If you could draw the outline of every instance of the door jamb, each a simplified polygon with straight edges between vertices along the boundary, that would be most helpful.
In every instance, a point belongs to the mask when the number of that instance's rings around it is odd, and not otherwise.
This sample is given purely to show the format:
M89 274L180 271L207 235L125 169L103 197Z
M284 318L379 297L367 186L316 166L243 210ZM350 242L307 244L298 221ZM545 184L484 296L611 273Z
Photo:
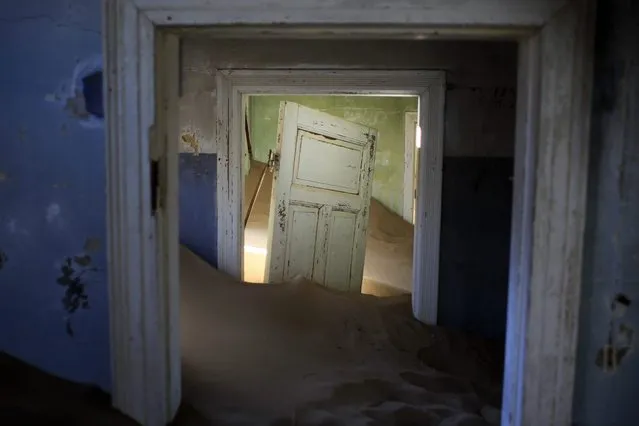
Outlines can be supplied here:
M402 96L411 95L419 97L420 122L426 122L428 131L423 133L420 164L431 164L431 169L420 173L423 191L418 197L415 229L413 267L413 311L417 319L429 324L436 324L438 286L440 210L443 139L443 120L445 88L445 73L440 71L356 70L280 70L255 69L251 70L218 70L217 75L217 118L216 141L218 160L217 178L218 234L218 268L241 280L243 268L243 229L241 217L237 212L242 212L244 177L241 172L243 116L241 112L242 98L246 95L318 95L324 94L361 95L369 94ZM427 214L430 220L425 220Z
M416 206L415 193L417 189L414 184L415 172L415 167L416 137L416 132L412 130L412 123L415 122L419 126L418 113L409 111L404 113L404 178L403 209L402 216L408 223L413 223L414 211Z

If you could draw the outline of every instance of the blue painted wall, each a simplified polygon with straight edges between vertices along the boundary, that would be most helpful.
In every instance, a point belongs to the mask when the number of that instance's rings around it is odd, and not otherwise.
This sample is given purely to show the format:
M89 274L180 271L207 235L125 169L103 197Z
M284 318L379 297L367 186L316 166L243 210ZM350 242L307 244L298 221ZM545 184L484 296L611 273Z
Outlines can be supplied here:
M596 37L589 185L586 225L583 280L575 393L573 411L573 425L578 426L633 426L639 424L639 405L636 401L639 393L639 355L636 350L639 336L639 2L631 0L607 0L598 2ZM607 343L616 350L609 358L617 357L616 368L610 364L604 372L603 355Z
M94 383L107 390L110 385L106 259L104 129L82 127L77 119L49 97L62 82L70 79L78 61L101 53L100 0L75 1L65 0L0 2L0 59L0 91L2 98L0 105L0 251L5 259L0 270L0 349L51 372L76 381ZM65 257L85 254L91 258L85 267L99 270L83 273L90 308L78 310L72 317L73 337L67 334L63 299L66 289L56 281L65 275L61 271ZM68 279L74 278L83 267L74 262L75 273Z
M488 338L501 340L505 338L512 206L512 177L514 161L512 157L457 157L445 156L443 166L440 262L440 282L438 298L438 324L458 329Z
M216 172L217 160L215 154L180 154L179 168L180 190L180 242L212 265L217 266L216 197Z
M81 127L77 118L46 98L62 82L70 78L77 61L100 52L100 0L23 0L19 2L0 1L0 59L0 91L3 101L0 105L0 349L67 379L110 387L105 246L105 182L103 129ZM639 391L639 359L636 352L636 338L614 372L604 372L598 363L600 351L611 335L613 344L623 349L628 333L620 333L621 326L637 331L639 294L639 168L637 104L639 97L639 35L637 1L613 0L599 2L592 143L585 263L574 414L575 426L630 426L639 416L635 396ZM181 239L210 260L215 258L214 242L207 248L208 241L215 241L214 218L194 212L196 206L214 207L215 156L196 158L182 155L180 167L182 220ZM90 266L99 269L85 274L89 305L72 316L74 337L67 335L63 300L65 288L58 284L65 258L90 254ZM632 301L625 311L611 311L614 296L621 293Z
M99 118L86 118L86 110L98 117L103 115L100 77L90 72L78 88L78 97L92 95L85 106L61 98L78 64L101 61L101 31L100 0L26 0L18 2L0 1L0 57L0 92L2 96L0 107L0 349L38 367L71 380L95 384L106 390L110 388L108 301L106 266L106 183L104 130ZM180 154L180 241L214 265L216 257L215 206L216 155ZM84 309L80 298L78 311L69 316L63 301L66 290L80 274L89 305ZM72 270L65 276L65 260L69 256Z

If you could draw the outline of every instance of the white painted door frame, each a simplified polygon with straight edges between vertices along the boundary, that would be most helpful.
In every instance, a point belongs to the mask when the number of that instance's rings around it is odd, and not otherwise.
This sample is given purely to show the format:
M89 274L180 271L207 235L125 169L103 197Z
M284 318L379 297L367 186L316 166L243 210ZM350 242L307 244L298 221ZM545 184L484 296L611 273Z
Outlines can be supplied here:
M527 425L562 426L570 424L574 378L581 277L588 158L595 0L481 0L457 2L398 0L389 8L386 0L347 0L325 4L320 0L282 0L274 4L253 0L103 0L107 119L107 201L109 304L111 328L112 390L114 406L146 426L165 425L175 414L180 401L179 296L177 241L177 96L179 60L177 38L181 27L197 25L214 27L219 33L236 24L235 33L261 31L249 26L280 24L277 30L291 37L322 38L422 38L434 37L488 39L508 38L520 41L515 171L505 375L502 425ZM424 182L442 172L432 158L426 158L420 180ZM422 198L421 212L436 211L441 200L431 200L431 206Z
M415 199L418 194L415 193L416 189L414 184L415 180L415 166L416 136L415 125L419 125L418 112L405 112L404 117L404 138L405 142L404 153L404 170L403 215L404 220L413 223L414 214L413 213L417 204Z
M415 229L413 271L413 288L414 312L417 318L427 323L436 323L439 259L440 203L435 201L441 199L441 170L443 146L443 123L445 75L442 71L350 70L220 70L217 74L217 125L216 140L218 160L217 178L218 234L217 246L218 254L218 268L239 279L243 270L243 235L242 210L244 178L240 167L244 153L242 148L243 116L240 111L244 95L324 95L328 94L418 96L422 123L427 121L429 131L424 136L421 164L432 163L432 169L423 171L420 177L424 190L422 194L418 194L418 212L423 212L426 205L432 206L428 213L429 220L425 220L425 214L417 218Z

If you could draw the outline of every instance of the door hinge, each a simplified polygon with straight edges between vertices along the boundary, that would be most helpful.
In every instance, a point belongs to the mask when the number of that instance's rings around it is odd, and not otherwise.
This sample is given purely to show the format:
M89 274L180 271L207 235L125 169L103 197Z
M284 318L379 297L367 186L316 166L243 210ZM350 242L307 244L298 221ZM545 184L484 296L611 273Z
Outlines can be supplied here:
M151 195L151 213L154 217L159 208L159 184L160 186L159 177L159 169L160 169L158 160L151 160L150 169L150 181L151 189L150 187Z
M271 172L280 170L279 169L279 163L280 155L271 150L269 150L267 166Z

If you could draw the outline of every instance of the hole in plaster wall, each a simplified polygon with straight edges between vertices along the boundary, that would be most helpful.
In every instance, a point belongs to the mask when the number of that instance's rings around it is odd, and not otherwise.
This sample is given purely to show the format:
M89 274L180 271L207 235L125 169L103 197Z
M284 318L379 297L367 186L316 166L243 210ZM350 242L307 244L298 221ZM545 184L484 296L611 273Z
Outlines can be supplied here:
M71 79L62 82L54 93L46 95L46 100L57 104L70 115L77 120L80 125L87 128L102 128L104 121L103 90L102 82L103 78L103 72L102 59L101 55L94 55L77 62Z
M103 75L102 71L97 71L87 76L82 79L82 91L84 98L86 112L93 116L102 119L104 118L102 83Z

